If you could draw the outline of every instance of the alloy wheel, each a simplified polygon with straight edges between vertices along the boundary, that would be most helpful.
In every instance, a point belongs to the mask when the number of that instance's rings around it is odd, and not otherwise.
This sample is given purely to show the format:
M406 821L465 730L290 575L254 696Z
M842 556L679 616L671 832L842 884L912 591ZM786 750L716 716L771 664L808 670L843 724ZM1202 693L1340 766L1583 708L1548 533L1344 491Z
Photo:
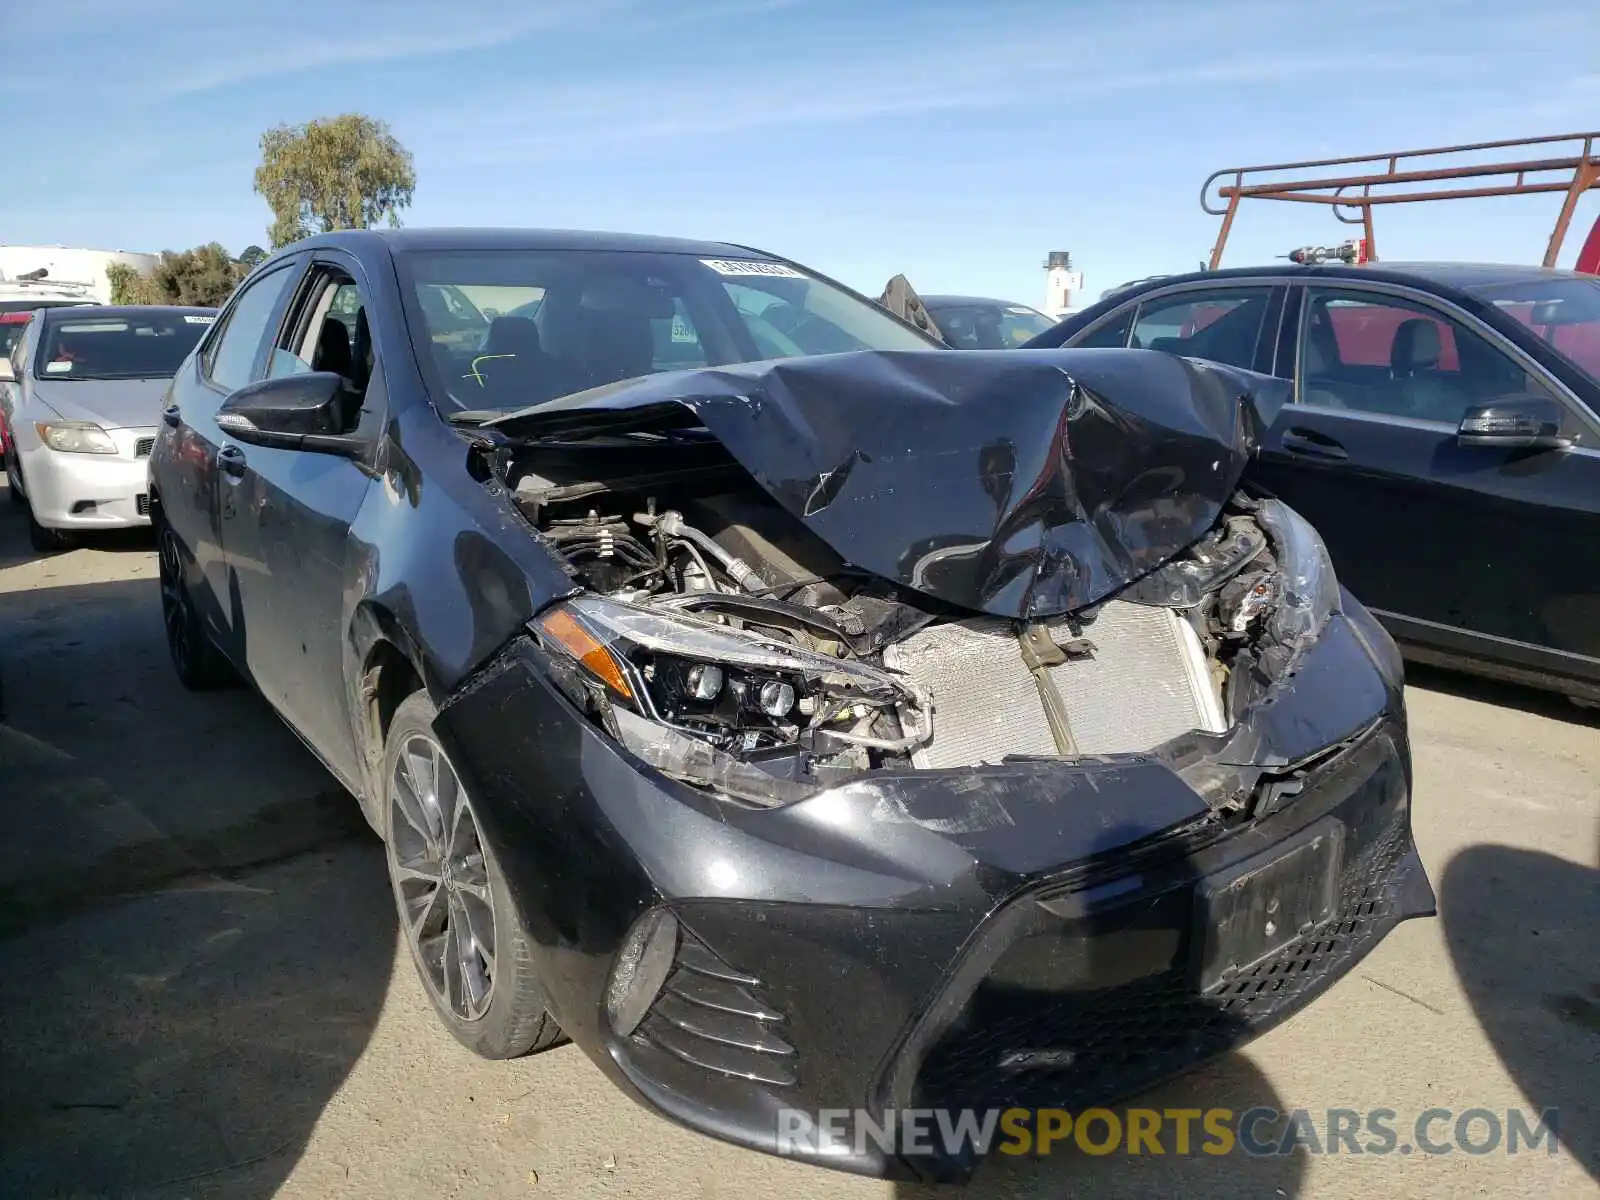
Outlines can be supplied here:
M426 985L450 1013L463 1022L477 1021L488 1011L493 997L496 956L496 921L481 832L463 787L445 752L431 737L412 732L401 747L388 782L388 858L402 920Z
M191 669L194 649L190 640L193 628L189 598L183 580L183 572L176 537L171 530L163 528L158 545L158 567L163 619L171 654L180 676L186 676Z

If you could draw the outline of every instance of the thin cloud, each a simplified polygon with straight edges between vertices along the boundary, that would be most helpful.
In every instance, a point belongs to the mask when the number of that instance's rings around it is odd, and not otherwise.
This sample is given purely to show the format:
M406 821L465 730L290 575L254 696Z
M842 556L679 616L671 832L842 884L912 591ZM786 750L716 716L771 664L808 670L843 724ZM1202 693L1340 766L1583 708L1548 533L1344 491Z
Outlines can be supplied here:
M797 8L803 0L728 0L724 3L716 3L661 13L658 9L645 11L629 24L629 33L652 32L735 17L750 17Z
M118 69L75 81L76 89L143 100L183 99L237 85L314 70L417 59L506 46L538 33L599 25L622 14L652 11L651 0L530 0L514 8L484 0L456 0L444 9L434 0L387 0L380 21L370 22L355 14L347 30L329 29L330 11L318 0L278 0L269 13L220 10L213 0L147 0L136 7L123 0L59 0L43 6L10 5L6 16L12 40L29 47L28 57L0 78L0 91L26 91L79 73L85 54L148 39L159 29L160 39L120 63Z
M1208 85L1229 88L1331 76L1450 74L1462 70L1471 56L1382 54L1258 57L1170 69L1133 64L1045 79L1024 93L1016 87L1018 63L987 48L950 60L899 61L889 78L876 62L852 71L838 64L706 87L702 77L675 77L638 81L628 88L584 86L542 91L535 106L539 113L560 112L562 119L555 128L543 118L522 122L513 117L482 140L461 141L458 124L440 125L458 131L438 157L455 165L485 165L565 158L603 146L791 127L849 123L947 111L1101 101L1112 94Z
M203 68L168 78L158 90L167 97L182 97L261 79L328 67L389 62L492 48L517 42L535 33L591 23L637 7L639 0L575 0L560 3L549 1L507 14L502 10L479 13L454 4L447 26L437 24L438 5L432 5L428 14L413 12L407 21L391 8L386 14L385 29L362 36L294 39L262 38L262 50L221 55L218 59L202 58Z

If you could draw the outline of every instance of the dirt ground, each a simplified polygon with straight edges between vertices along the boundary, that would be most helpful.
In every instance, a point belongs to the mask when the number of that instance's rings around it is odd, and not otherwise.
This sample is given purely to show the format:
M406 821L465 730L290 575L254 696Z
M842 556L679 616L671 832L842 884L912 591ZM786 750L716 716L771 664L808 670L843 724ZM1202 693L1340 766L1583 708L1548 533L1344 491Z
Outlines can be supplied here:
M196 697L178 687L165 655L150 539L120 536L50 559L30 554L21 519L0 495L0 817L0 1194L11 1196L427 1197L916 1198L945 1193L831 1174L723 1146L676 1128L627 1101L573 1046L507 1065L474 1060L438 1026L399 944L379 847L351 802L259 701L243 690ZM1416 670L1412 689L1418 842L1440 898L1441 917L1405 925L1314 1007L1239 1053L1144 1100L1153 1107L1395 1110L1401 1143L1426 1109L1558 1110L1561 1146L1482 1154L1145 1156L1067 1154L995 1165L966 1191L975 1200L1070 1196L1297 1197L1600 1196L1600 719L1555 699Z

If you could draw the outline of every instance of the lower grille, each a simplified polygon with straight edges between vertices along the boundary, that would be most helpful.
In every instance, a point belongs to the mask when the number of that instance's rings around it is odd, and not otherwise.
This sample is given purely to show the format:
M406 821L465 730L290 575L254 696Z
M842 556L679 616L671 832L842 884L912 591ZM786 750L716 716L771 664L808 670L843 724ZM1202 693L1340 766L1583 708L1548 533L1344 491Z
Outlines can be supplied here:
M786 1018L762 997L760 979L732 968L699 940L683 931L675 970L634 1036L685 1061L717 1073L788 1087L797 1081L795 1048L781 1034Z
M135 502L138 515L143 516L148 516L150 511L150 503L148 494L141 493L136 496Z
M1403 872L1399 869L1407 844L1405 821L1400 818L1343 872L1337 913L1308 936L1203 994L1194 991L1181 968L1092 992L1027 995L1011 989L1001 998L981 984L960 1031L934 1046L924 1061L917 1085L917 1103L937 1107L1029 1105L1075 1107L1117 1101L1237 1044L1253 1030L1281 1016L1384 931L1395 913Z
M1083 632L1094 647L1093 653L1050 668L1047 675L1063 701L1076 749L1083 754L1138 753L1196 728L1221 733L1226 727L1219 698L1194 631L1173 610L1112 601ZM1008 756L1053 756L1058 753L1034 677L1027 668L1010 622L981 618L930 627L885 651L885 665L905 673L930 692L934 702L933 739L913 754L914 765L924 770L998 762ZM1059 642L1067 640L1067 630L1051 626Z
M134 453L136 458L148 457L152 453L155 442L155 438L151 437L139 438L135 443Z

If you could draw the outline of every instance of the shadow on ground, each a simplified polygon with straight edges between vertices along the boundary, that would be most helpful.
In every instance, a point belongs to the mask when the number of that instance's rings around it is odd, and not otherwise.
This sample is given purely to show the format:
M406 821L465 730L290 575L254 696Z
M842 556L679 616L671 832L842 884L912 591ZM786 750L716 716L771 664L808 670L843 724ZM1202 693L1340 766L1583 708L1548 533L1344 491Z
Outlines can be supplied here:
M894 1192L898 1200L1054 1200L1074 1196L1145 1198L1155 1196L1182 1197L1186 1200L1235 1200L1239 1197L1292 1198L1299 1194L1308 1161L1302 1151L1253 1155L1236 1146L1226 1156L1203 1152L1209 1139L1196 1118L1188 1155L1178 1155L1172 1122L1163 1122L1163 1155L1125 1153L1126 1140L1108 1155L1087 1155L1064 1141L1046 1157L1008 1158L996 1153L964 1189L902 1185ZM1285 1105L1247 1054L1235 1053L1194 1073L1113 1108L1125 1125L1128 1109L1182 1110L1231 1109L1235 1120L1257 1106L1283 1112ZM1251 1131L1261 1144L1281 1144L1285 1122L1279 1117L1254 1124ZM1095 1124L1095 1141L1106 1139L1105 1125Z
M30 562L48 562L78 551L115 555L153 551L155 547L154 535L148 527L113 530L82 536L71 550L45 553L34 550L27 541L25 517L21 509L11 505L9 489L0 474L0 518L4 518L5 536L0 539L0 569Z
M1587 848L1591 865L1582 865L1544 853L1485 843L1459 853L1445 870L1440 891L1440 915L1454 965L1477 1018L1500 1059L1534 1111L1557 1109L1561 1144L1595 1179L1600 1180L1600 1113L1596 1085L1600 1080L1600 846Z
M30 1196L272 1196L295 1165L324 1109L366 1047L386 994L396 941L383 861L376 845L352 845L232 879L211 879L130 901L0 944L0 1020L6 1031L0 1072L0 1193Z
M25 568L25 526L8 514L0 523L0 663L8 721L0 728L0 1014L0 1195L270 1197L295 1165L323 1110L366 1047L391 979L397 931L380 847L348 797L252 692L242 688L200 695L180 688L167 657L152 555L78 550Z
M365 835L366 827L354 801L316 762L252 691L243 687L203 694L189 693L178 684L167 655L155 577L0 591L0 666L6 701L5 724L0 725L0 808L9 836L0 842L0 937L67 917L107 900L202 872L262 865Z

